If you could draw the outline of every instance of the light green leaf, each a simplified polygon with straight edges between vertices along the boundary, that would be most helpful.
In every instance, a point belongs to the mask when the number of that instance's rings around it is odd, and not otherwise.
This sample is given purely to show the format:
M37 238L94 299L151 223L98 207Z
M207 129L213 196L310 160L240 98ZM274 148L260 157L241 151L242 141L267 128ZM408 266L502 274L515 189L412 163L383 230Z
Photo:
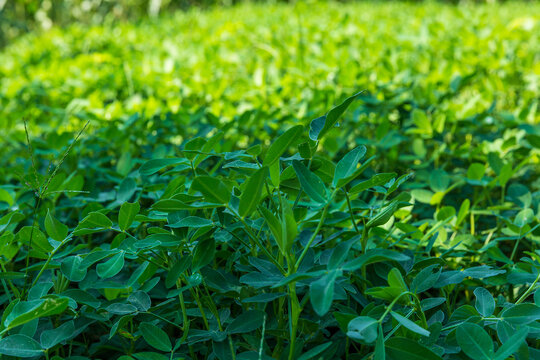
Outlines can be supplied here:
M270 166L279 159L282 154L288 149L301 134L305 128L301 125L297 125L289 129L277 138L270 146L266 154L263 162L263 166Z
M55 218L51 214L48 210L44 223L45 227L48 235L54 240L60 242L64 240L67 236L68 232L68 227L60 222Z
M245 186L241 195L238 209L239 215L243 218L250 215L254 211L255 211L260 201L261 196L264 184L267 177L269 173L267 167L262 167L250 176Z
M181 164L185 164L189 165L189 160L182 158L166 158L164 159L154 159L150 160L145 163L140 167L139 171L142 175L147 176L151 175L157 172L163 168L168 166Z

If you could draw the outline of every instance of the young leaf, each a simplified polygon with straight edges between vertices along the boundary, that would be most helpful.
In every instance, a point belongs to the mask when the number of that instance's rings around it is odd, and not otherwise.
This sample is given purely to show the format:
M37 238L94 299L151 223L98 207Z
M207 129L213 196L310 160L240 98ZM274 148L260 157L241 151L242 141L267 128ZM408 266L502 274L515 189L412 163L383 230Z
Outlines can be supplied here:
M172 345L170 340L167 334L163 330L156 326L152 324L147 322L140 323L139 329L141 332L144 339L149 345L158 350L166 352L172 352Z
M320 140L337 122L342 114L346 111L349 106L361 93L360 92L346 99L343 103L331 109L326 115L327 116L320 117L312 121L310 125L309 137L314 141Z
M310 198L316 202L321 203L325 203L327 200L327 192L326 188L320 178L309 170L304 164L299 161L295 160L293 162L293 167L297 175L303 190Z
M490 337L484 329L478 325L470 322L465 322L458 327L456 333L456 339L463 352L473 359L484 360L492 360L494 351L493 347L493 343Z
M139 171L141 175L148 176L153 174L157 172L163 168L168 166L181 164L185 163L185 164L189 165L189 160L182 158L166 158L164 159L153 159L146 162L140 167Z
M385 350L384 343L385 345L384 334L381 323L379 324L377 340L376 339L375 349L373 357L373 360L385 360L386 358Z
M278 217L277 217L269 210L261 206L259 209L262 215L271 231L278 246L282 254L285 254L285 244L283 243L282 230L282 225Z
M295 219L293 211L291 206L287 200L284 200L282 204L281 224L282 238L284 247L286 252L290 252L298 232L297 227L297 223Z
M124 231L130 227L134 220L136 215L140 212L140 206L138 202L133 203L125 202L120 209L118 221L119 226L122 231Z
M423 336L429 336L430 332L427 330L421 327L412 321L401 315L393 311L391 311L391 315L402 325L408 329L414 332Z
M263 162L263 166L270 166L279 159L282 154L288 149L301 134L305 128L301 125L297 125L289 129L277 138L271 145L268 150L266 154Z
M337 185L339 180L346 179L352 176L355 172L357 168L357 164L367 151L365 146L361 145L352 150L348 153L340 160L336 166L333 180L332 184L335 188Z
M68 227L60 222L55 218L51 214L48 210L45 220L44 224L48 235L54 240L61 242L67 237L68 231Z
M268 175L268 167L262 167L253 174L250 177L247 181L246 185L240 198L239 206L238 211L240 216L243 218L250 215L257 207L260 201L263 187L266 179Z

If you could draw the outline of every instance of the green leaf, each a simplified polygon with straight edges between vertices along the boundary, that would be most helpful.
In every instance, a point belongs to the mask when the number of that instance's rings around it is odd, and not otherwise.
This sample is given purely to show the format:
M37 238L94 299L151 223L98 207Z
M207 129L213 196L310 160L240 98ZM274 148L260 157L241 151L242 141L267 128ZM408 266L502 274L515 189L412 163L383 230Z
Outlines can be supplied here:
M213 261L215 254L215 242L214 238L208 238L198 243L194 250L193 259L192 271L195 272L199 270Z
M74 231L74 235L83 235L101 231L111 228L113 224L111 220L105 215L100 212L91 212L79 223Z
M313 201L320 203L325 203L327 200L327 192L326 188L320 178L305 167L305 165L299 161L295 160L293 162L293 167L297 175L303 190Z
M60 314L68 307L68 298L47 298L45 299L26 301L22 301L16 304L4 321L4 326L9 329L22 325L38 318Z
M366 227L371 228L371 227L375 227L383 225L387 223L393 215L396 210L397 210L398 202L396 201L392 201L391 203L381 210L372 218L367 222Z
M492 360L494 351L492 339L483 328L476 324L468 322L465 322L458 327L456 333L456 339L463 352L473 359L484 360Z
M163 168L168 166L181 164L185 164L189 165L189 161L183 158L166 158L164 159L154 159L150 160L145 163L140 167L139 171L141 175L148 176L153 174L157 172Z
M298 359L299 360L307 360L312 359L318 355L322 353L332 345L332 342L328 342L321 344L307 351L301 355Z
M39 343L30 337L22 334L16 334L4 338L0 340L0 354L4 355L17 357L22 358L27 358L39 356L43 355L43 351Z
M442 360L442 358L431 350L422 345L416 341L408 338L398 337L392 337L386 341L385 348L388 359L393 360Z
M263 166L270 166L279 159L284 152L288 149L301 134L305 128L301 125L297 125L289 129L277 138L271 145L266 153L263 163Z
M205 227L213 225L212 221L208 219L195 216L189 216L184 218L173 224L168 225L169 227L174 228L183 228L181 227L198 228Z
M109 278L114 276L118 274L122 269L124 265L124 252L122 251L112 257L107 261L105 263L101 263L96 266L96 270L99 277L104 278Z
M61 263L60 269L62 273L67 279L71 281L78 282L82 281L86 276L87 272L87 268L82 266L83 259L79 256L71 256L63 259Z
M222 204L228 204L231 196L229 189L218 178L207 176L198 176L192 181L191 189L197 191L201 192L207 201Z
M377 339L378 335L378 324L377 320L367 316L360 316L355 318L348 323L348 327L347 336L359 342L366 344L371 344Z
M385 185L387 183L398 175L395 173L381 173L373 176L371 179L363 181L355 185L348 191L349 195L356 194L373 187Z
M334 292L334 286L336 278L341 275L341 271L334 270L317 280L311 283L309 292L310 296L310 300L314 310L320 317L326 314L330 308L333 300Z
M285 254L285 245L283 242L282 232L282 228L281 223L277 216L276 216L269 210L261 206L259 209L262 215L271 231L278 246L282 254Z
M402 325L408 329L414 332L423 336L429 336L430 332L427 330L421 327L412 321L401 315L393 311L391 311L391 315Z
M21 228L17 234L21 242L25 244L29 244L31 237L32 239L32 246L35 250L47 253L53 250L54 248L48 241L46 237L37 226L31 227L33 226L26 226Z
M140 323L139 329L141 332L144 339L149 345L158 350L166 352L172 352L172 345L170 340L167 334L163 330L156 326L152 324L147 322Z
M413 292L417 294L421 293L428 290L434 286L437 282L442 272L442 268L435 272L433 272L439 265L434 264L423 269L415 276L412 282L410 287Z
M499 316L511 324L518 325L525 325L533 322L534 321L540 320L540 307L534 304L530 303L524 303L522 304L514 305L502 311Z
M291 206L287 200L282 201L281 225L282 237L284 244L285 252L290 252L292 248L293 244L298 232L297 226L298 226L294 216L293 210Z
M469 167L467 171L467 176L469 179L478 181L482 179L485 173L485 165L483 164L478 163L474 163L469 166Z
M142 291L136 291L129 295L129 296L127 300L133 305L134 305L141 311L147 311L151 306L151 301L150 297L146 292Z
M68 339L74 335L76 331L75 326L73 321L68 321L55 329L49 330L45 330L41 333L40 337L40 341L41 345L44 349L49 349L62 342Z
M511 337L505 341L495 354L494 360L504 360L517 351L520 346L525 342L528 334L528 327L522 327L518 329L513 333Z
M535 217L534 212L532 209L528 208L520 211L516 216L514 220L514 224L520 228L525 226L533 221Z
M346 111L349 106L361 93L360 92L348 98L341 104L333 108L324 116L318 118L312 121L310 125L309 136L311 140L316 141L321 139L337 122L342 114Z
M431 189L435 192L443 192L448 189L448 187L450 183L450 178L446 172L442 169L436 169L431 172L429 180L430 185Z
M402 289L402 291L408 291L408 288L406 284L400 271L397 268L393 268L389 271L387 280L390 287L396 287Z
M360 160L365 154L367 150L365 146L361 145L352 150L348 153L340 160L336 166L332 184L335 188L337 185L339 180L350 178L355 172L357 168L357 165Z
M492 315L495 309L495 301L491 293L484 288L478 287L474 291L476 298L475 307L480 314L485 317L488 317Z
M266 315L263 311L259 310L248 310L240 315L231 322L227 328L226 332L229 334L235 334L248 333L253 331L259 328L264 323Z
M51 214L48 210L44 223L45 227L48 235L54 240L60 242L64 240L67 236L68 232L68 227L60 222L55 218Z
M425 112L417 108L415 108L411 113L411 117L413 122L417 127L421 134L431 135L432 131L432 127L430 119L427 116Z
M250 176L244 188L240 198L238 210L240 216L243 218L250 215L255 211L260 201L263 188L266 179L269 173L267 167L262 167Z
M124 231L129 228L132 224L134 220L136 215L140 212L140 206L138 202L133 203L125 202L121 207L119 212L118 223L121 230Z
M133 195L136 191L137 187L137 185L134 179L130 177L128 177L123 180L119 185L117 193L117 201L120 202L125 202L129 200Z
M385 348L384 343L385 345L384 334L381 323L380 325L379 323L378 333L373 358L373 360L384 360L386 359Z

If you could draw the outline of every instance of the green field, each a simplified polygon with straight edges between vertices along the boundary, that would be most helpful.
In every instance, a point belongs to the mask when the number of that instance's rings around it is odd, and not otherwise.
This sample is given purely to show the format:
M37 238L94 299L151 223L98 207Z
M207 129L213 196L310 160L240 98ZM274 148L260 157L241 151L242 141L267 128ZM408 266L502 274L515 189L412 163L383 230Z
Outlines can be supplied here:
M374 359L407 360L426 359L523 360L540 358L540 57L540 4L534 1L491 4L299 2L295 4L246 4L163 14L158 17L94 25L76 24L22 35L0 51L0 236L0 358L161 360L170 359Z

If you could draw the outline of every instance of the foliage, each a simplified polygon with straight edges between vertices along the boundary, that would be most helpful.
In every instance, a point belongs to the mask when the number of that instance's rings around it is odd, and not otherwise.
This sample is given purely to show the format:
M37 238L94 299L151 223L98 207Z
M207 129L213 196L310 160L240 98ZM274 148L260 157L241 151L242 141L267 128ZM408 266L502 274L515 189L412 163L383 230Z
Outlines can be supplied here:
M0 352L5 357L156 359L364 359L526 359L538 357L540 314L540 190L537 49L538 19L513 17L520 12L512 7L458 9L436 5L385 5L369 10L362 5L313 4L310 17L291 18L292 6L247 6L202 14L192 13L141 24L59 30L22 39L2 53L0 96L6 136L0 170L0 301L2 305ZM259 51L241 46L263 34ZM248 13L255 15L235 23L230 17ZM419 16L437 8L437 17ZM176 29L168 43L161 36ZM362 23L375 14L380 22ZM28 119L28 133L20 117Z

